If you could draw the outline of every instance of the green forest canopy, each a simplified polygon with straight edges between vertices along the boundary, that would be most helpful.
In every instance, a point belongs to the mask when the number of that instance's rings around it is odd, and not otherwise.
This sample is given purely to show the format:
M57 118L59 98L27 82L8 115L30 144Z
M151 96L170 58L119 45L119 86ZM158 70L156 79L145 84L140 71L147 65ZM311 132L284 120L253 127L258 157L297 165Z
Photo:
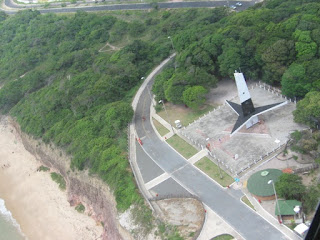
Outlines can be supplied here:
M256 79L260 78L271 84L282 86L283 92L290 97L303 97L310 91L315 92L307 99L318 99L313 95L319 95L320 15L320 4L315 1L290 0L271 0L239 13L235 13L226 8L155 11L147 12L143 11L107 12L98 14L79 12L73 15L64 16L51 14L41 14L37 11L26 10L8 18L2 11L0 17L0 105L1 111L15 117L24 131L47 142L53 142L73 156L71 166L75 169L90 169L91 173L99 175L114 191L119 210L125 210L134 202L141 199L136 189L127 159L127 148L126 129L133 116L133 111L130 104L132 97L141 83L141 77L146 76L149 71L172 52L171 41L166 37L170 36L178 53L176 60L176 69L170 67L157 77L153 89L158 99L166 99L175 103L187 101L194 107L196 96L204 94L203 88L214 87L218 80L232 75L235 69L241 68L247 78ZM98 52L107 42L119 46L121 50ZM309 113L319 118L319 111ZM306 121L306 116L295 118Z

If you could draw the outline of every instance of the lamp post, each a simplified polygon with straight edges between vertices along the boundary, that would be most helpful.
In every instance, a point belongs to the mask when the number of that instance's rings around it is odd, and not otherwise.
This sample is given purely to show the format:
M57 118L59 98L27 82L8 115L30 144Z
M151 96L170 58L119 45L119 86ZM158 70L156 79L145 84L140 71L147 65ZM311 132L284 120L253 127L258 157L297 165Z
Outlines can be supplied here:
M279 215L279 219L278 219L280 224L282 224L282 219L279 205L277 196L274 183L273 180L269 180L268 183L268 184L272 184L275 195L276 200L276 204L278 208Z
M168 120L172 130L172 131L174 135L174 130L172 124L171 125L171 120L170 119L167 111L164 103L163 100L160 100L159 103L162 103L166 113Z

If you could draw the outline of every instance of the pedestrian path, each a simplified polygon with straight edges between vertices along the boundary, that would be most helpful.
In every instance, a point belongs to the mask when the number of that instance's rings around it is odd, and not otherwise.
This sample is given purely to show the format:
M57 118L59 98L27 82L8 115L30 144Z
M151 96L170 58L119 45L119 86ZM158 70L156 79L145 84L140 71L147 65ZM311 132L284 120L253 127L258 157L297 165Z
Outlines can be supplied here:
M214 237L224 234L229 234L233 236L235 240L244 240L244 238L234 229L227 223L218 215L211 209L209 207L205 206L206 214L206 218L201 232L197 240L206 240L211 239Z
M169 123L157 114L156 115L155 111L152 111L151 113L153 118L155 119L165 127L172 133L173 129Z
M166 140L172 137L172 136L175 134L171 131L162 137Z
M169 178L170 178L170 175L169 174L165 172L166 173L164 173L161 175L146 183L145 184L146 189L149 190L157 185L158 185L163 182Z
M208 155L208 150L205 148L203 149L194 155L190 158L188 160L189 163L194 164L198 161L204 157Z

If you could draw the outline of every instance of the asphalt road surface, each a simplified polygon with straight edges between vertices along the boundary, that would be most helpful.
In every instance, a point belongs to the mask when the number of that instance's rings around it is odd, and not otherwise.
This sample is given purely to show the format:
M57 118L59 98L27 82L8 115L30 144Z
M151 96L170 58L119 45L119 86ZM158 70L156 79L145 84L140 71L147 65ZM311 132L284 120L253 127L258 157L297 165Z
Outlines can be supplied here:
M246 239L251 240L263 239L266 240L276 240L287 239L282 233L261 217L240 202L240 198L243 194L239 190L223 189L189 163L169 146L158 138L151 125L150 120L150 108L151 100L146 87L139 100L135 116L135 123L137 134L143 141L143 148L146 154L144 154L144 161L150 161L149 165L144 165L144 169L140 168L143 171L151 171L152 166L157 165L157 173L155 177L163 171L167 172L171 178L161 183L162 191L172 192L176 182L185 190L197 196L209 207L219 215ZM79 10L88 11L123 10L141 10L154 8L149 4L126 4L73 8L69 8L46 9L40 10L41 13L56 12L54 13L65 12L74 12ZM158 8L203 8L223 6L229 3L226 1L217 1L213 2L184 2L158 3ZM242 10L254 5L254 2L242 2L243 6L237 9ZM12 4L10 0L5 0L5 4L9 7L19 9L25 9ZM151 89L152 82L149 82L149 89ZM153 178L149 175L145 175L149 179ZM142 122L142 115L146 120ZM13 11L5 11L9 13L13 13Z
M124 4L106 5L102 5L82 7L61 7L61 4L57 5L56 3L57 8L39 9L40 13L47 13L51 12L56 13L68 13L75 12L80 10L85 11L100 11L123 10L145 10L154 8L153 4L145 3L138 3L136 4ZM226 6L232 3L231 1L202 1L198 2L166 2L158 3L158 8L162 9L187 8L208 8ZM18 5L12 2L12 0L5 0L5 5L8 7L13 8L17 10L24 10L28 8L33 8L41 6L39 5ZM237 10L240 11L254 5L256 1L250 1L252 2L245 1L241 7L237 7ZM8 11L10 10L4 12L11 14L16 12L14 11Z
M168 194L173 192L173 180L181 185L185 189L191 193L199 197L201 201L219 215L229 224L242 236L248 240L258 240L256 239L270 240L289 239L271 224L242 203L239 198L243 195L240 190L226 189L222 188L206 176L201 173L198 169L188 162L179 154L164 142L160 140L152 128L150 120L150 109L151 99L146 87L140 97L135 114L135 122L136 132L143 142L143 148L149 157L149 161L155 162L161 169L169 174L172 180L160 183L162 191L168 190ZM145 168L139 170L146 171L153 170ZM152 81L147 85L151 90ZM145 120L141 120L144 115Z

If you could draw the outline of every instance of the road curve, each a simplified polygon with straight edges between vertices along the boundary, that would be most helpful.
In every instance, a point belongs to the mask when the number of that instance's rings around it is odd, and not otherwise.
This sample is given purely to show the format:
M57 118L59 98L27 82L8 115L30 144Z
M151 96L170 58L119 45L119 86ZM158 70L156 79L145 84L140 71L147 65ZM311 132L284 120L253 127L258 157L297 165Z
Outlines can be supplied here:
M181 187L200 198L200 200L220 216L229 224L244 238L248 240L255 240L259 239L268 240L290 239L281 232L270 223L257 214L241 202L239 198L243 195L240 190L226 189L222 188L202 173L179 154L175 151L165 142L159 139L152 126L150 120L150 110L151 100L148 91L152 87L153 81L152 79L143 90L136 105L137 107L135 113L134 120L137 136L142 139L143 143L142 147L145 152L150 163L154 163L161 168L164 172L170 176L170 181L161 182L161 188L164 194L174 191L178 192ZM140 165L139 167L143 176L143 171L152 171L152 168L148 168ZM180 185L176 190L171 188Z
M155 7L153 4L145 3L137 3L135 4L125 4L103 5L94 6L72 7L59 7L57 4L57 8L39 9L40 13L70 13L75 12L80 10L85 11L102 11L125 10L145 10L152 9ZM157 3L158 8L163 9L190 8L211 8L225 6L232 2L229 1L202 1L198 2L165 2ZM18 10L25 10L25 9L38 7L40 5L18 5L12 2L12 0L5 0L4 2L5 6L15 10L2 10L9 14L14 14ZM243 10L255 4L255 1L244 1L242 6L237 8L239 11Z

